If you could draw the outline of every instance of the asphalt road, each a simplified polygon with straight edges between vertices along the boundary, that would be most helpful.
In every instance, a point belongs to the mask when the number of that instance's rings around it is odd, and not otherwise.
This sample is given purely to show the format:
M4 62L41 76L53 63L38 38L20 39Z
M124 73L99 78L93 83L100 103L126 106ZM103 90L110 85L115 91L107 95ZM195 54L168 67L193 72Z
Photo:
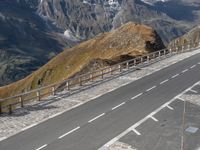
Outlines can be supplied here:
M195 83L200 80L200 54L191 57L164 69L163 69L129 84L89 102L49 120L0 142L0 150L53 150L95 150L99 148L107 142L143 118L168 101Z

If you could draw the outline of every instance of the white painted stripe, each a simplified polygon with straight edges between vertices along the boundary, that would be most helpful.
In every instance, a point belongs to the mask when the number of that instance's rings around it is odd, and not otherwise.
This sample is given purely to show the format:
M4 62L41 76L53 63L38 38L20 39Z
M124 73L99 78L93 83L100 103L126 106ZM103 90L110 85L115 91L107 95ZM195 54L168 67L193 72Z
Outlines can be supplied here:
M191 69L197 66L195 65L194 65L190 67Z
M181 72L184 73L188 71L188 69L186 69Z
M80 128L80 126L77 127L70 131L64 134L57 139L60 139L74 132Z
M151 116L150 118L156 122L158 122L158 119L154 118L156 117Z
M199 65L200 63L200 62L198 63Z
M184 99L179 96L177 96L176 99L178 99L182 101L186 101Z
M155 86L152 87L146 90L148 92L154 89L155 88L157 87Z
M175 109L170 106L168 104L167 107L168 108L171 110L173 110Z
M131 131L133 131L133 130L144 122L152 116L154 115L164 108L168 106L169 106L169 104L176 100L178 96L179 97L181 95L182 95L187 92L188 89L190 89L199 84L199 82L198 82L189 88L185 90L180 94L169 101L161 106L153 112L151 113L147 116L142 119L126 130L111 140L102 146L102 147L107 148L114 143L124 136ZM99 150L101 149L100 147Z
M167 79L161 82L160 83L161 85L169 81L169 79Z
M190 91L196 93L197 95L198 92L194 90L190 89Z
M141 133L139 132L134 128L131 130L137 134L137 135L141 135Z
M46 144L42 146L36 149L36 150L40 150L46 147L48 145Z
M178 74L175 75L171 77L174 78L175 78L180 75Z
M143 94L144 93L141 93L131 98L132 100L137 98Z
M96 117L95 117L92 119L88 121L90 123L101 117L105 115L105 113L103 113L101 114Z
M124 102L112 108L112 110L114 110L125 104L127 102Z

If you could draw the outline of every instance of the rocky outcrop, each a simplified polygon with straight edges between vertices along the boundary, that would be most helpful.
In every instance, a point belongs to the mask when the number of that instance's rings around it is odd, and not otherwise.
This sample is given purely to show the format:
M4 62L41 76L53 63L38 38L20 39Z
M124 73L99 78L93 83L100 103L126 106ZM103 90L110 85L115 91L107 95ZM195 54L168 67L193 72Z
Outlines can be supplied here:
M140 55L159 50L165 48L165 47L161 39L156 32L150 27L143 25L131 23L128 23L123 26L117 29L110 32L101 34L92 39L82 43L70 49L67 49L54 58L45 65L35 72L29 76L22 80L7 86L0 88L0 94L2 98L11 94L15 94L49 84L55 83L71 77L81 72L90 71L97 68L106 66Z

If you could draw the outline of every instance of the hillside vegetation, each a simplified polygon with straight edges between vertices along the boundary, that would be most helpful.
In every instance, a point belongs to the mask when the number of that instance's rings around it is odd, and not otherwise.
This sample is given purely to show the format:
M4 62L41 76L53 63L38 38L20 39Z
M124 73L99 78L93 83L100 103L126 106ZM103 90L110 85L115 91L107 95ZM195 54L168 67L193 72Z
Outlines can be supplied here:
M122 60L151 52L165 48L163 42L155 31L150 27L144 25L136 24L129 22L119 28L106 33L101 34L92 39L82 43L72 48L64 50L64 51L55 57L42 67L24 79L9 85L0 88L0 98L2 98L26 91L49 84L58 82L71 77L87 68L89 72L91 68L96 69L93 67L88 67L92 64L101 62L102 67L110 64L105 62L123 61Z

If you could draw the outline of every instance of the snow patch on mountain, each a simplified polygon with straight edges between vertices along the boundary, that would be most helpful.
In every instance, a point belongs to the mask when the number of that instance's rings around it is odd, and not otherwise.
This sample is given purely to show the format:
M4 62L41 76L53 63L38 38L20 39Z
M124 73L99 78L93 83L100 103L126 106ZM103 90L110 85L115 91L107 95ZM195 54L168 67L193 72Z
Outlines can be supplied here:
M171 0L140 0L143 2L150 5L153 5L158 2L163 2L163 3Z

